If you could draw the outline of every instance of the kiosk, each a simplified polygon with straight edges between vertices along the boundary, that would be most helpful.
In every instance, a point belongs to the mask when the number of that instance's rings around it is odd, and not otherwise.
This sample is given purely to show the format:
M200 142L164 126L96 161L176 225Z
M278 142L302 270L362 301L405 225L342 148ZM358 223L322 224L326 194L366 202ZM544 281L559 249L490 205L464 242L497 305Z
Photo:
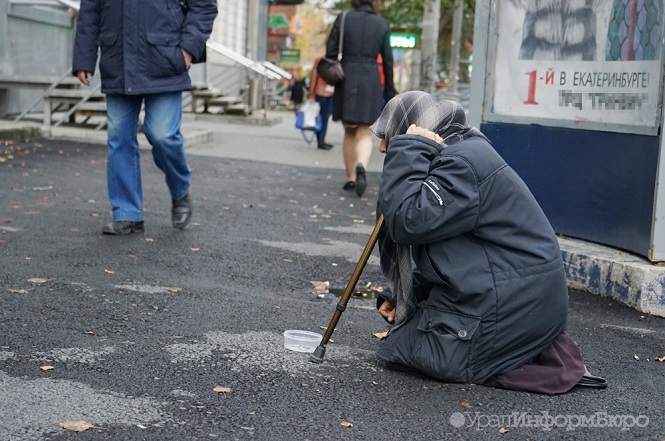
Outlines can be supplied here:
M508 0L477 1L475 15L473 70L469 121L486 134L500 154L523 178L536 197L558 234L630 251L654 262L665 261L665 175L663 127L663 26L665 15L662 0L618 0L602 2Z

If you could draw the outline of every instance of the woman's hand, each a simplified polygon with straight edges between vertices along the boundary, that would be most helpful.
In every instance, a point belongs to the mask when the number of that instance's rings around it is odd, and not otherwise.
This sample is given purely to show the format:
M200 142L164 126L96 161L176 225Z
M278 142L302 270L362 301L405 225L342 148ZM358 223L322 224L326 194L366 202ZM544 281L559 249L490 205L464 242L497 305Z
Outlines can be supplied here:
M407 130L406 134L413 134L422 136L432 140L439 144L443 144L443 139L439 135L428 129L412 124Z
M381 305L378 310L379 314L389 323L393 323L395 318L395 307L388 301L384 301Z

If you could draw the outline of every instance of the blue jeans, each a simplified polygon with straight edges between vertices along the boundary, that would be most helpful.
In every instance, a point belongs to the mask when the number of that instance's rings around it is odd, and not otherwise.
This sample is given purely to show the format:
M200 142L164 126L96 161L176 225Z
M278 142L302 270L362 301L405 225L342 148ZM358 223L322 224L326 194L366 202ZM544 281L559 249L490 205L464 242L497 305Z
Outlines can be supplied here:
M152 148L153 159L158 168L165 174L166 182L172 199L180 199L189 193L191 170L187 163L184 147L184 139L180 129L182 117L182 97L180 91L139 96L112 94L106 95L108 124L107 163L107 184L110 203L112 207L114 221L143 221L144 217L139 147L137 135L139 114L143 103L145 109L144 116L143 131Z
M320 112L322 123L321 130L317 134L317 140L319 144L325 143L325 138L326 136L329 119L332 113L333 107L332 103L333 101L333 96L327 97L319 96L315 96L315 101L320 104Z

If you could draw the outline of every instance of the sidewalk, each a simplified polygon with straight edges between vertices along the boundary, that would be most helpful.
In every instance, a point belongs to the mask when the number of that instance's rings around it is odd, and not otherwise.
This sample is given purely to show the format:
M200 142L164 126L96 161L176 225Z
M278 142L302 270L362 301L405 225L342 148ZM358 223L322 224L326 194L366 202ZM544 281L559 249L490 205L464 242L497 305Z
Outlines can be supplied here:
M188 154L195 155L251 160L297 166L316 167L328 170L322 178L344 181L341 149L343 130L340 124L331 122L326 140L336 146L330 151L317 150L315 144L307 145L293 125L294 117L290 112L268 112L264 114L260 111L249 117L226 117L219 115L199 115L185 114L182 129L185 136ZM569 287L616 300L645 313L665 317L665 267L653 263L644 258L619 250L575 239L560 236L559 240L568 276ZM46 134L40 124L35 123L0 120L0 139L27 138L43 135L48 137L104 144L106 140L106 131L66 127L54 127ZM367 169L368 173L381 173L383 155L376 153L372 157ZM150 148L144 138L140 136L141 148Z

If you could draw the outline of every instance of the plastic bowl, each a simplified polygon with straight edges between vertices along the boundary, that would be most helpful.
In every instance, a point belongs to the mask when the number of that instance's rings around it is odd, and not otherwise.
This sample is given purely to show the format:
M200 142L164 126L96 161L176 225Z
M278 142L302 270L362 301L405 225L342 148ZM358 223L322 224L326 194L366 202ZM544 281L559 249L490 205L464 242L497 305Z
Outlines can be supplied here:
M284 347L292 351L309 353L313 353L322 340L323 336L320 334L308 331L300 330L286 330L284 333Z

